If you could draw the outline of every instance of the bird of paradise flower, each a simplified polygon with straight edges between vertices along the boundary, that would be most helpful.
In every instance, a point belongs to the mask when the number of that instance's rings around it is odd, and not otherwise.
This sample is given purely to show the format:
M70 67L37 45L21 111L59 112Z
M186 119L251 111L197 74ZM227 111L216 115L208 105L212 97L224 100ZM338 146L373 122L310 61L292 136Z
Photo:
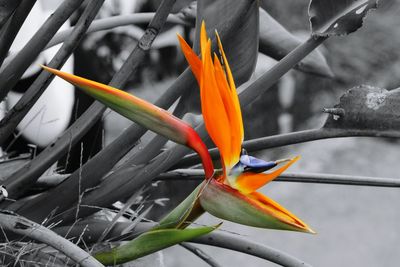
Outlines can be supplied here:
M202 161L206 179L191 195L161 221L157 227L133 240L131 244L113 250L111 254L106 252L97 254L97 259L106 264L122 263L166 247L212 231L217 227L203 228L196 232L191 229L185 229L193 220L206 211L217 217L242 224L257 227L315 233L311 228L286 209L271 199L256 190L277 177L300 157L275 161L265 161L248 155L241 147L244 135L241 110L234 80L219 36L216 32L219 54L214 53L212 58L211 41L207 35L204 21L201 26L200 39L201 58L195 53L182 37L177 35L183 52L200 87L200 92L202 112L206 129L214 143L220 151L222 170L214 170L213 163L206 147L194 129L188 124L164 110L125 92L112 87L44 66L43 68L79 87L85 92L119 113L141 125L178 143L188 146L198 153ZM129 252L135 249L139 250L146 238L146 234L154 241L154 235L166 237L164 242L159 242L152 249L128 256ZM284 165L271 172L262 173L282 163ZM123 258L117 251L125 252ZM171 236L177 237L171 242Z

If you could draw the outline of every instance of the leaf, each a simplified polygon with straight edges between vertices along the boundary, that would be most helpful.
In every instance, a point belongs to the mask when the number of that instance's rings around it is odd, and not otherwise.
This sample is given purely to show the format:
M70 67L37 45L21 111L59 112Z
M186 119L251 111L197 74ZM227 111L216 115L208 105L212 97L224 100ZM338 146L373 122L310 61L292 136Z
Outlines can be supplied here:
M190 25L195 25L196 21L197 6L197 2L195 1L191 1L183 0L182 2L178 2L174 4L174 9L178 10L179 8L179 12L173 12L176 16L176 17L181 19L187 23L190 23ZM183 6L183 2L187 5L185 6L184 4Z
M17 158L7 159L9 160L4 160L0 162L0 182L3 182L6 178L17 170L21 168L28 163L29 163L30 159L30 155L22 155Z
M21 0L12 0L14 1L6 0L0 0L0 30L6 22L13 13L18 6L20 4Z
M173 14L179 13L180 12L184 9L188 8L192 6L193 8L193 4L195 4L197 5L195 1L191 0L177 0L173 6L173 8L171 12Z
M355 31L362 26L364 17L366 16L369 10L377 8L377 0L312 0L309 7L309 11L312 33L313 36L319 36L346 35Z
M186 223L193 221L202 215L205 211L201 206L199 202L198 196L204 185L204 181L194 189L192 193L188 196L176 207L163 218L159 223L159 225L155 227L155 229L176 228L183 228L187 227L190 223Z
M218 228L219 224L215 226L184 229L171 229L151 230L139 236L126 244L106 252L101 252L94 255L94 257L104 265L112 265L121 264L144 256L160 250L182 242L188 241L192 239L209 233Z
M281 59L302 43L303 42L288 31L278 22L263 9L260 8L259 15L260 13L260 20L259 51L277 60ZM299 63L296 65L296 69L308 73L314 74L325 77L332 77L334 76L325 58L320 51L317 49L312 52Z
M234 1L226 0L205 0L203 1L198 1L196 25L196 40L194 43L194 50L199 51L199 43L200 23L204 20L207 26L207 32L213 42L213 50L218 49L214 32L217 30L221 38L222 43L237 87L247 81L253 73L258 55L259 18L258 14L259 10L257 1L249 0L238 0ZM192 90L186 106L190 112L200 113L200 103L199 90ZM192 88L196 88L194 82Z
M336 105L334 109L325 109L325 112L331 113L326 122L323 128L357 129L362 130L370 130L389 131L391 130L400 131L400 89L390 90L363 85L349 89L340 99L340 103Z
M199 36L200 27L197 27L204 20L207 26L208 33L209 37L214 36L215 29L219 32L223 46L237 86L247 81L252 74L256 63L258 53L259 21L259 10L257 1L249 0L238 0L234 1L228 0L204 0L198 2L197 20L196 23L196 36ZM215 41L212 48L216 49Z

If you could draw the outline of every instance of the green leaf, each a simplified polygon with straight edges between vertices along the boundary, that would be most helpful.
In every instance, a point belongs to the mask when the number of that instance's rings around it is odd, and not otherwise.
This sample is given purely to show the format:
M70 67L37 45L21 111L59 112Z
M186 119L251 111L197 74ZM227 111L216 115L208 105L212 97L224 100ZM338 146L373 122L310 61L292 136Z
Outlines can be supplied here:
M209 233L219 227L219 225L215 226L185 229L168 229L154 230L144 233L128 243L107 252L101 252L94 255L94 257L104 265L112 265L121 264L147 255L152 253L182 242L188 241L192 239Z
M309 8L309 13L312 31L313 36L346 35L355 31L362 26L363 20L369 10L377 8L377 0L311 0Z
M259 51L277 60L281 59L302 43L303 42L288 31L278 22L268 14L265 10L260 8L260 26L259 47ZM333 77L333 74L325 58L320 51L316 49L312 52L300 62L296 66L297 69L304 72L314 74L325 77Z
M160 221L158 226L153 229L177 228L184 228L190 224L185 221L193 221L203 214L205 211L201 206L198 199L199 192L204 185L204 182L199 185L196 188L191 194L176 207L170 212Z

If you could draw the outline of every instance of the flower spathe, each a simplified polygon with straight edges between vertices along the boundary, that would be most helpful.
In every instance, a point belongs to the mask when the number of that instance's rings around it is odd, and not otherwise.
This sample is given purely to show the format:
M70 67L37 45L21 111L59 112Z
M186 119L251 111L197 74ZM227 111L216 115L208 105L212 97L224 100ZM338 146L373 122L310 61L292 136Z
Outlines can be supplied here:
M181 46L185 56L199 85L202 109L205 126L212 140L219 150L223 170L222 174L216 176L205 182L204 187L199 195L199 200L203 208L210 213L220 218L247 225L258 227L298 231L314 233L312 229L294 215L273 200L255 191L277 177L300 157L296 157L288 160L273 162L266 162L247 155L241 148L244 134L241 111L235 84L221 41L216 31L216 37L220 56L211 52L211 41L207 36L205 24L203 21L201 28L200 37L201 60L182 37L178 35ZM258 172L272 168L282 162L286 164L271 172L265 173Z

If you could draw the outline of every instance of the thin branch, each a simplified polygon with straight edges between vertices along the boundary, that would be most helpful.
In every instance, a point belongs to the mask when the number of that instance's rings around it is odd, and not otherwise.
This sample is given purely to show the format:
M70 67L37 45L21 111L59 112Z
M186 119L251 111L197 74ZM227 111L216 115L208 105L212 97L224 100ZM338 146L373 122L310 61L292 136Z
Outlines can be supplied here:
M137 140L146 130L136 125L129 129L133 130L134 135L132 137L132 131L125 131L121 136L125 139L119 138L96 155L82 167L82 190L96 186L99 182L103 175L107 173L117 162L120 158L128 152L135 144ZM101 103L95 102L57 141L36 157L31 165L36 167L31 170L30 173L35 172L36 175L43 171L68 149L70 143L75 144L82 135L85 132L100 118L105 108ZM59 186L47 193L37 198L21 208L20 212L30 218L34 218L39 221L45 217L57 206L59 211L63 211L71 207L76 200L76 193L79 174L76 170L68 179ZM160 5L155 16L147 28L145 33L122 67L114 77L110 84L111 86L120 87L124 84L140 64L146 53L150 48L152 43L163 26L173 5L176 0L164 0ZM37 205L40 206L40 210L33 212L31 208ZM21 172L19 172L21 175L31 179ZM48 162L43 165L43 158Z
M342 175L333 174L315 173L292 173L288 172L281 175L276 181L293 182L311 183L326 184L350 185L363 186L386 187L400 187L400 179L398 178L369 177L362 176Z
M190 244L186 242L184 242L180 244L182 247L186 249L192 253L197 256L204 261L210 266L215 267L222 267L222 265L221 265L217 262L210 256L202 250L197 247Z
M84 0L71 0L67 1L63 1L53 14L46 21L29 41L19 52L15 58L0 72L0 101L2 101L8 93L16 84L25 71L31 64L58 30L70 16L81 4Z
M285 172L273 181L282 182L292 182L307 183L330 184L349 185L364 186L387 187L400 187L400 178L368 177L364 176L342 175L335 174L317 173L301 173ZM201 181L204 180L204 171L201 169L177 169L160 175L154 180L188 180L192 179Z
M312 141L331 138L364 136L365 137L381 137L400 138L400 131L390 131L368 130L346 129L322 128L320 129L315 129L295 132L286 134L281 134L244 141L242 145L248 152L259 151L265 149L278 147ZM185 168L200 163L200 160L196 154L192 153L192 154L185 156L179 163L174 166L174 168ZM219 152L217 148L208 149L212 159L219 159Z
M156 13L152 12L146 13L137 13L126 15L122 15L96 20L92 24L89 28L87 32L88 33L94 32L111 29L117 27L135 24L144 23L149 23ZM67 29L60 32L54 36L45 49L46 49L63 42L71 33L72 29ZM167 23L171 23L183 25L190 25L190 23L177 16L176 14L169 14L167 18Z
M54 75L46 71L42 71L32 84L17 103L13 107L0 122L0 144L4 143L12 134L17 126L36 102L54 78ZM48 64L49 67L56 68L61 68L79 44L83 38L87 29L97 14L104 1L105 0L94 0L88 4L76 25L73 29L65 42ZM23 184L20 186L26 188Z
M191 242L201 244L214 246L240 252L258 257L285 267L311 267L311 265L290 255L286 253L273 248L267 246L233 234L225 232L212 232L212 233L196 238L190 241Z
M88 267L99 267L104 266L86 252L71 242L43 226L29 220L23 217L5 213L0 211L0 227L4 229L12 232L19 235L25 236L34 240L36 240L46 244L56 249L62 253L69 257L81 266Z
M400 138L400 132L398 131L365 130L354 129L324 128L319 129L302 131L286 134L267 137L246 141L243 144L245 148L249 151L256 151L269 148L278 147L310 141L323 139L343 137L379 137Z
M115 28L116 27L125 26L134 24L145 23L149 23L156 13L152 12L148 12L146 13L136 13L127 15L123 15L115 16L107 18L95 20L90 26L86 33L89 33L106 30ZM43 50L45 50L63 42L70 36L73 30L73 26L56 34L46 46ZM167 19L167 22L182 25L191 25L189 22L181 18L175 14L170 14ZM9 55L4 62L5 65L9 64L13 59L16 55Z

